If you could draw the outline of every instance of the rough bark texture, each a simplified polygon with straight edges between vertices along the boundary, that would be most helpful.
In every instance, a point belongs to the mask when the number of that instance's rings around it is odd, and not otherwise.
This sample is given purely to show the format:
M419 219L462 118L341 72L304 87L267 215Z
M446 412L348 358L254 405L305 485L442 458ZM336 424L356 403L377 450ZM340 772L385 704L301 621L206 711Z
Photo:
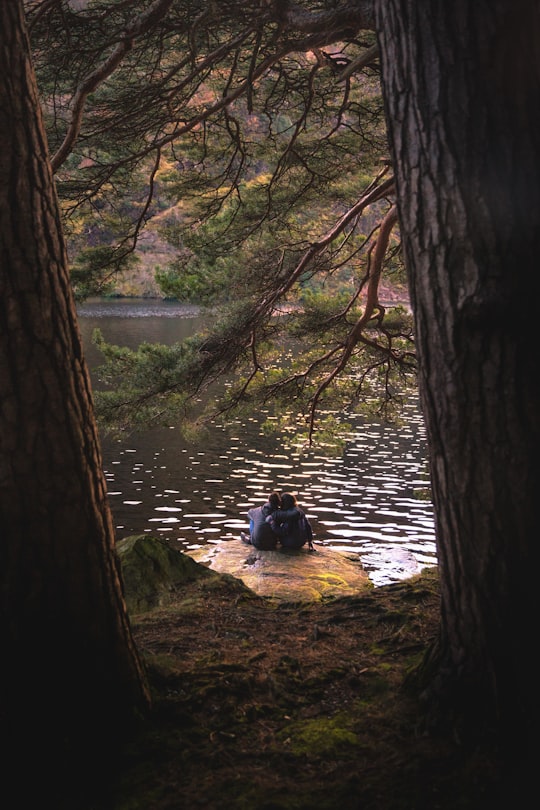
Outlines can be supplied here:
M24 26L22 2L0 3L0 509L2 542L0 555L2 663L0 682L3 732L39 740L76 742L100 729L105 733L146 704L147 695L124 604L90 390L71 291L59 215Z
M456 706L473 716L484 708L493 724L513 723L521 731L534 728L538 705L536 675L530 659L538 614L537 526L539 409L536 341L531 339L537 302L531 296L540 260L540 117L539 8L538 3L472 0L417 2L410 0L377 0L377 15L383 67L383 82L396 174L400 219L415 317L421 392L428 433L442 591L441 670L450 702L470 698L469 703Z

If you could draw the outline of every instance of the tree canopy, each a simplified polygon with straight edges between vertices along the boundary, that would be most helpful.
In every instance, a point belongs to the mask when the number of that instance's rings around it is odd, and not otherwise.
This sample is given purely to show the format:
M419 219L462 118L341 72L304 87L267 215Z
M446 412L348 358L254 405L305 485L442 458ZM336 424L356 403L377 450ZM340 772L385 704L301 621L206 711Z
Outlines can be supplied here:
M102 0L79 2L28 2L28 18L57 183L70 242L73 285L81 296L105 290L113 275L131 266L139 234L149 219L161 220L160 235L174 246L178 257L156 275L166 295L218 307L213 330L181 347L142 347L137 353L99 343L108 361L102 373L110 388L97 394L102 424L132 426L152 420L189 419L191 405L205 387L234 373L235 383L209 412L214 416L256 399L285 413L294 399L308 438L313 436L316 413L353 407L392 413L414 380L415 361L411 319L405 309L388 313L378 289L384 272L404 286L391 166L388 157L371 4L253 2L200 3L165 0L140 4L134 18L132 4ZM283 332L290 350L284 363Z

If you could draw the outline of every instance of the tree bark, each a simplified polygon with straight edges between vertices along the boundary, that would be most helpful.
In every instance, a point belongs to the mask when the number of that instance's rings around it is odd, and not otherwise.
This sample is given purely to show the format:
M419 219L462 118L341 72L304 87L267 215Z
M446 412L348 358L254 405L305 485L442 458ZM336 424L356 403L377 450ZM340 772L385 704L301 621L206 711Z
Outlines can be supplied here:
M108 503L90 387L71 289L59 213L26 35L22 2L0 3L0 520L2 542L0 551L2 662L0 670L1 726L12 751L14 739L40 749L40 757L58 756L57 746L73 747L99 733L101 746L150 702L143 672L131 635L114 546L114 531Z
M536 307L532 294L540 259L540 16L538 3L473 0L414 2L410 0L377 0L377 21L382 59L383 85L396 177L400 223L415 317L421 396L428 435L442 597L438 697L444 696L451 711L469 715L469 723L487 722L501 729L532 733L538 718L537 677L532 657L538 611L537 526L539 407L537 376L537 340L532 339Z

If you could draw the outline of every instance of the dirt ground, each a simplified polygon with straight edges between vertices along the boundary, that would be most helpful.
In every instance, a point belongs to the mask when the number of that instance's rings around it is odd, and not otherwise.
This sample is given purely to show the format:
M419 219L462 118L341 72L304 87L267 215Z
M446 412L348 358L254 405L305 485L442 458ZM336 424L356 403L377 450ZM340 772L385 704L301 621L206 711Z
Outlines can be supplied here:
M437 627L438 597L436 573L432 570L413 580L380 588L358 597L348 597L321 604L273 604L247 590L237 579L217 576L187 584L177 603L133 620L135 637L146 664L154 698L154 712L118 759L114 783L93 807L117 810L336 810L461 810L503 807L501 773L494 753L467 747L451 735L427 733L422 723L421 704L403 685L407 671L418 661Z

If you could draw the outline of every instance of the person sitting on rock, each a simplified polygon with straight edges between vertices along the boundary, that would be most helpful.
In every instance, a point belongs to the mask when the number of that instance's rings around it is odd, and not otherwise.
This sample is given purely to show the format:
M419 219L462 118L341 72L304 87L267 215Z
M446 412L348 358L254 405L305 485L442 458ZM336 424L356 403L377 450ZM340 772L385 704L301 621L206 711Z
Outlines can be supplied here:
M247 513L250 523L250 532L249 536L241 531L241 538L244 543L250 544L259 549L268 550L272 550L276 548L278 538L272 529L272 526L265 520L271 515L280 508L281 502L280 496L276 491L269 495L267 502L261 506L252 508Z
M266 522L270 525L284 548L300 548L308 543L310 550L314 550L313 543L313 533L311 525L303 510L299 508L296 498L292 493L284 493L281 498L281 508L274 511L266 518Z

